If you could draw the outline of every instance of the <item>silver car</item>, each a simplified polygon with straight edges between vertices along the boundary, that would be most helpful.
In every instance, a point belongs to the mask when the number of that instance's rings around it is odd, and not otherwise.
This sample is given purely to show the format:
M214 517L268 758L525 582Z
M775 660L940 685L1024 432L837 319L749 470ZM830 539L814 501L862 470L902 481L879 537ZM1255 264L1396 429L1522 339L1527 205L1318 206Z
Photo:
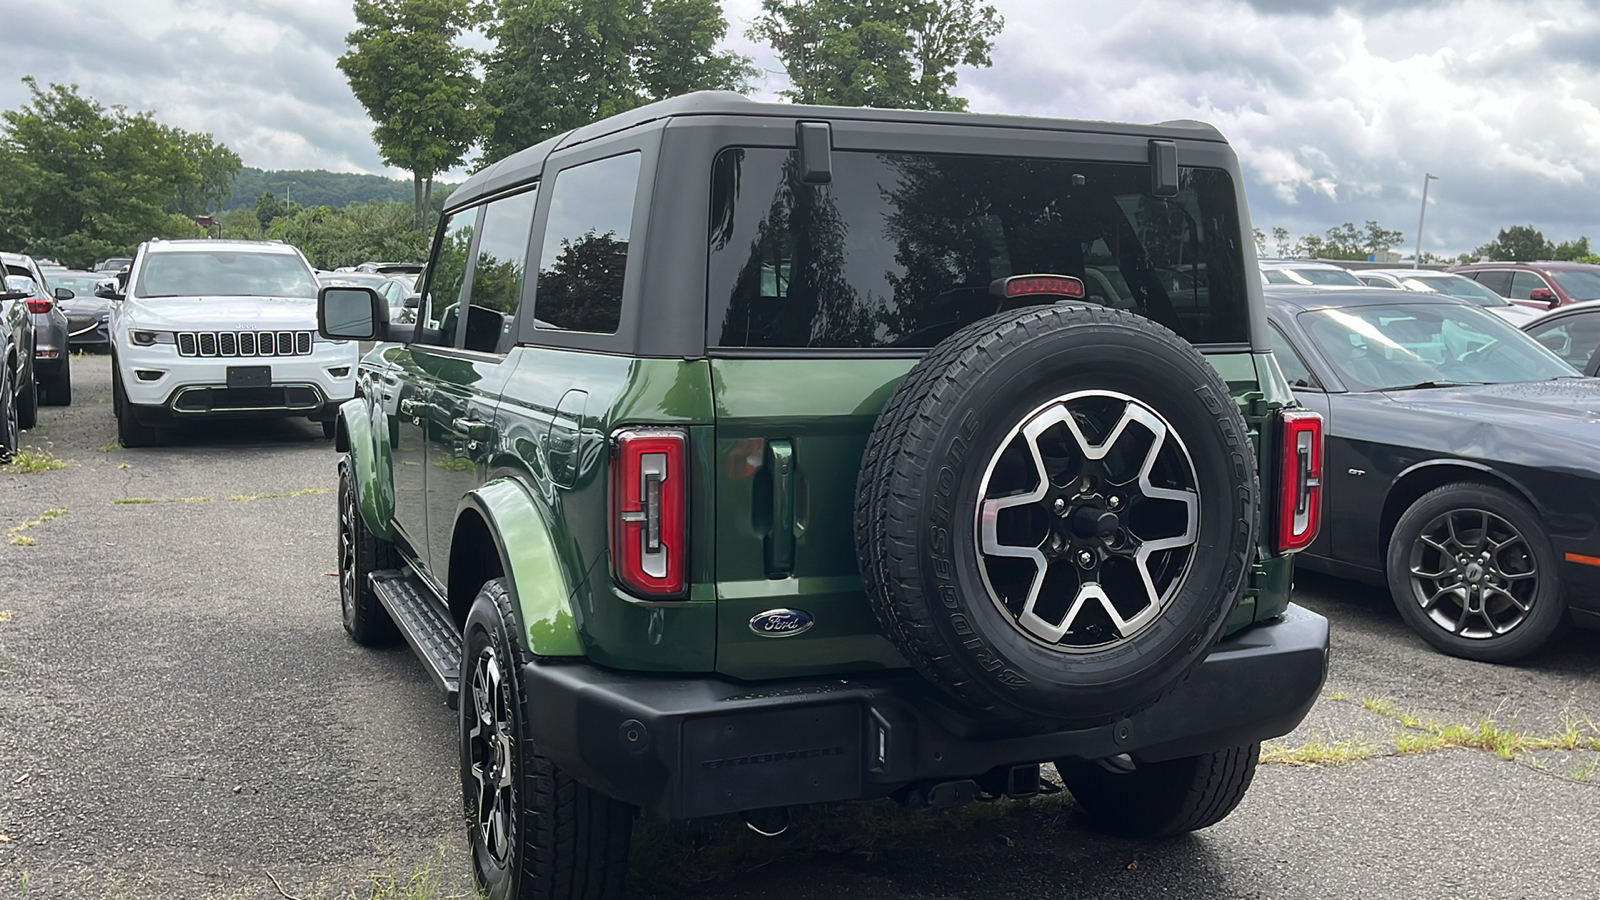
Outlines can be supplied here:
M56 302L59 297L52 294L49 283L34 260L30 256L12 253L0 253L0 264L4 269L8 289L31 292L31 296L25 301L32 319L35 338L34 373L40 394L39 401L45 405L66 406L71 404L70 354L68 320Z

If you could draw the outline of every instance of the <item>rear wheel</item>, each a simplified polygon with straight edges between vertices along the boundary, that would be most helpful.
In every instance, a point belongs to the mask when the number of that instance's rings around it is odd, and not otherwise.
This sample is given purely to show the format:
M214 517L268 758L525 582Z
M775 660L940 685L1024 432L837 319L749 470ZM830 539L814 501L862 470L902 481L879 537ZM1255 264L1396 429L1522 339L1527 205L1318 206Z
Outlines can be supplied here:
M13 386L14 375L8 362L0 357L0 463L9 461L20 445L20 427L17 415L16 393Z
M392 618L377 597L367 576L374 571L399 568L401 563L394 545L371 534L358 508L351 464L347 456L340 461L338 468L339 483L337 540L342 618L345 630L356 643L369 646L390 644L399 636Z
M57 406L70 406L72 399L72 387L70 365L70 354L63 354L57 371L43 383L43 400L46 405Z
M1064 784L1095 825L1119 835L1147 838L1168 837L1208 827L1222 820L1236 808L1251 784L1259 759L1260 743L1175 760L1140 764L1125 756L1099 761L1065 760L1055 763Z
M1398 520L1389 544L1387 566L1392 597L1403 619L1427 642L1444 653L1478 661L1501 663L1516 661L1543 648L1567 621L1556 556L1537 513L1522 499L1501 488L1483 483L1463 482L1442 486L1420 497Z
M497 580L486 583L473 603L464 629L460 676L460 770L476 884L490 900L607 900L620 894L624 884L634 808L582 786L561 771L528 740L528 717L538 712L528 708L518 673L528 658L512 641L516 631L504 582Z

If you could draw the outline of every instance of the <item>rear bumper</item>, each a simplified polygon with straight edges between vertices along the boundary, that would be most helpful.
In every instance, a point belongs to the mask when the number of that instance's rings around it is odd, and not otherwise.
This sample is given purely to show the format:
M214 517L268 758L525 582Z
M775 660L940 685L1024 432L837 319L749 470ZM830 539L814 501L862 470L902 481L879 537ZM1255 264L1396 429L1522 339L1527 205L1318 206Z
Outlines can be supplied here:
M1016 766L1068 758L1096 759L1128 753L1142 760L1172 759L1247 744L1288 733L1301 722L1315 700L1327 671L1328 625L1324 618L1292 604L1282 620L1243 631L1220 644L1189 678L1158 703L1131 717L1093 728L1049 732L1004 730L960 713L922 679L908 672L750 684L710 676L666 677L617 673L583 663L535 662L521 670L531 710L530 737L542 752L575 778L601 792L667 818L689 818L765 808L887 796L900 790L980 777Z

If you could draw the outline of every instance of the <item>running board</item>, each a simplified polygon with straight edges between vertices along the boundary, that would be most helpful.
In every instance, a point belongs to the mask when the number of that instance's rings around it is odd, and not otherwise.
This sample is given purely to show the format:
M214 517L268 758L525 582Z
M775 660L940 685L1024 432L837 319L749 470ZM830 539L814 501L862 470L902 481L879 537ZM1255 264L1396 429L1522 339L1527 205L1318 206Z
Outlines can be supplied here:
M431 592L408 570L381 570L368 575L374 592L410 645L432 679L444 694L447 706L455 710L458 704L461 637L447 611L431 596Z

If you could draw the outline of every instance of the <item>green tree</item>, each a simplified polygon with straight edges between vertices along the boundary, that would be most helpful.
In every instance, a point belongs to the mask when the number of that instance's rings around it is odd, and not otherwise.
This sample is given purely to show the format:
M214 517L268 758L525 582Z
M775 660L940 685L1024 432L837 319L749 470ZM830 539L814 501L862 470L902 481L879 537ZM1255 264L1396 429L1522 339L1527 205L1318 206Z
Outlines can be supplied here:
M1588 236L1581 236L1575 240L1564 241L1554 246L1552 250L1551 258L1555 260L1585 262L1593 262L1597 261L1597 255L1592 252Z
M1367 253L1374 254L1388 251L1401 243L1404 239L1403 231L1384 229L1374 220L1367 220L1364 230L1364 241L1363 248Z
M179 213L184 193L204 184L198 160L185 152L184 139L211 141L209 135L195 137L160 124L148 113L132 113L119 106L108 108L79 93L77 87L52 84L43 88L32 78L23 78L31 97L21 108L0 113L0 240L8 246L83 267L102 257L128 254L140 241L153 237L200 237L200 228Z
M354 9L359 27L345 37L350 50L340 56L337 63L375 124L372 134L384 162L413 173L413 228L420 232L425 228L435 174L460 164L479 136L481 120L478 99L480 85L474 70L476 54L455 42L462 32L478 24L478 10L473 0L355 0Z
M1495 240L1479 247L1474 252L1475 257L1511 261L1529 261L1547 259L1554 255L1555 248L1542 233L1529 224L1501 229Z
M215 211L219 212L231 194L234 179L242 169L242 161L231 149L216 142L210 134L187 132L174 128L168 130L170 139L179 146L192 163L197 177L192 181L180 186L173 211L192 217Z
M371 260L418 260L426 258L428 249L424 234L412 228L410 203L403 201L374 201L367 203L352 203L338 210L322 205L299 208L276 218L264 232L267 237L297 246L318 269L329 269L354 265Z
M1258 257L1265 257L1267 254L1267 235L1259 228L1253 228L1254 243Z
M1274 226L1271 232L1273 242L1279 258L1283 258L1288 257L1292 249L1290 241L1290 233L1286 228L1279 226Z
M299 207L291 202L280 198L270 192L265 192L258 197L255 204L255 214L258 220L260 230L264 232L269 229L275 220L281 217L295 212Z
M484 95L489 117L480 164L491 162L552 136L640 105L695 90L715 89L747 92L757 71L747 57L713 50L726 33L727 23L716 0L497 0L487 32L496 45L485 62Z
M968 101L952 94L957 82L956 66L989 67L993 42L1005 23L994 7L974 0L762 0L763 13L749 29L750 38L767 42L778 52L793 87L783 93L796 102L895 108L965 111Z

